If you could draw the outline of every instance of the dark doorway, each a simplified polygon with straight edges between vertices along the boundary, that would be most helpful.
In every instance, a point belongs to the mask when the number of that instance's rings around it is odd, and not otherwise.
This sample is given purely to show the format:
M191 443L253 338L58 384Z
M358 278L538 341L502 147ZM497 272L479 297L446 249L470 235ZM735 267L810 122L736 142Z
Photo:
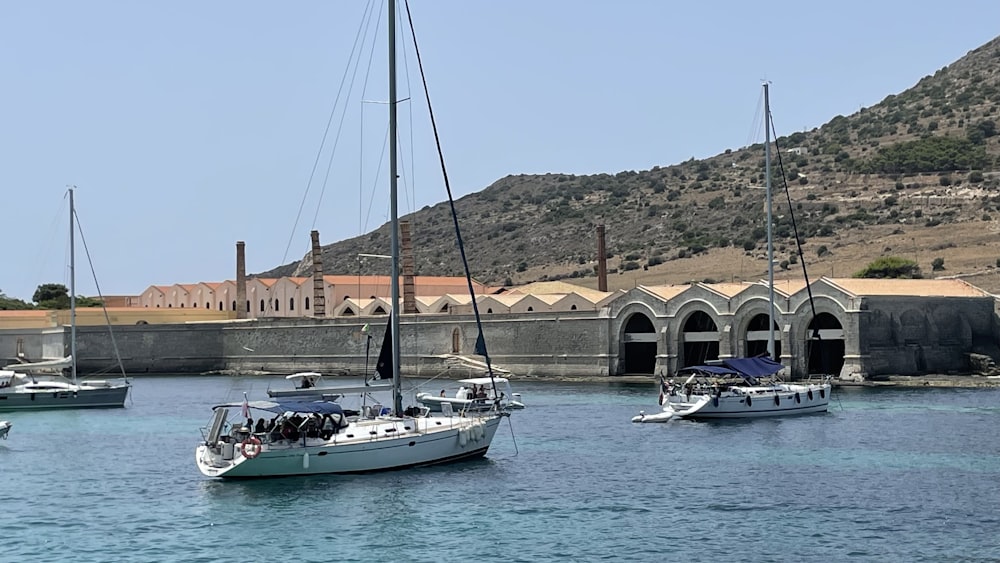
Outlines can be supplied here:
M703 364L710 360L716 360L719 356L719 341L718 328L711 316L702 311L697 311L686 320L683 327L683 353L681 359L681 367Z
M808 373L838 375L844 364L845 343L842 325L836 317L829 313L820 313L810 322L806 336L808 355Z
M624 374L653 374L655 370L657 349L657 334L651 320L643 314L638 313L633 315L626 321L621 347L623 358Z
M752 357L766 355L770 333L768 326L769 315L765 314L758 314L752 318L747 328L746 341L746 357ZM781 347L780 332L777 322L774 322L775 354L772 359L778 361L781 357Z

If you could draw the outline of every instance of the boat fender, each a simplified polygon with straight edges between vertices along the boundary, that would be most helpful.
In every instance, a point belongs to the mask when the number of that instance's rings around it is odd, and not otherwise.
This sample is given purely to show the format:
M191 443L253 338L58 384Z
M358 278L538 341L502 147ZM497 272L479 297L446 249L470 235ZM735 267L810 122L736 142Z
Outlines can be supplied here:
M309 469L310 457L308 452L304 452L303 455L302 463L303 469Z
M464 447L468 444L469 432L467 428L463 428L459 430L459 446Z
M796 392L794 397L797 404L801 402L801 398L799 393L797 392Z
M752 397L748 395L745 402L747 407L752 407Z
M243 456L248 459L252 459L258 456L261 452L261 440L254 436L250 436L241 442L240 450Z
M774 397L774 402L776 406L780 406L780 396L776 394Z
M825 390L821 388L819 392L820 394L820 398L825 398Z
M813 393L811 389L807 391L807 399L810 401L814 400L813 399Z

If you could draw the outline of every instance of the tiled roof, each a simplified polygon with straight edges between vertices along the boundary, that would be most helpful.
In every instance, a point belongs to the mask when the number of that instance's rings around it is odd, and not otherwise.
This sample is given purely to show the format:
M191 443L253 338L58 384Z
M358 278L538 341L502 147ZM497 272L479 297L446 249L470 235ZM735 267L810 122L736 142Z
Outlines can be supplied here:
M582 296L586 296L590 300L600 300L609 295L611 293L597 290L562 281L546 281L542 282L535 282L521 286L509 288L508 293L533 294L563 294L576 293Z
M653 286L640 286L638 287L649 292L665 300L671 299L683 292L690 289L691 285L675 285Z
M824 278L830 283L856 296L870 296L881 295L933 297L987 297L992 295L959 279L898 279Z
M323 275L324 282L332 284L355 285L359 283L373 285L388 285L391 277L384 275L368 275L364 276L350 275ZM465 277L423 276L414 276L414 282L415 286L425 286L429 285L466 287L467 283ZM480 282L473 280L474 287L484 287Z
M723 283L703 284L707 287L717 292L730 298L753 286L751 283L732 283L727 282Z

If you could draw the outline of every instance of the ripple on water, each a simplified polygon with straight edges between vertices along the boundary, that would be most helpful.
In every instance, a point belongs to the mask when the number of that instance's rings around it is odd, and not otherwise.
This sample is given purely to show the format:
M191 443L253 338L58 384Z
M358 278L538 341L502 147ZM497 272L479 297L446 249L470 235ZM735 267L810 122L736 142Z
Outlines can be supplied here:
M1000 422L1000 390L955 391L934 389L909 391L859 390L837 394L829 414L786 419L712 423L683 421L641 426L628 421L639 409L656 410L654 388L526 383L517 387L530 407L511 416L511 427L501 426L487 460L386 474L223 482L203 478L194 467L193 451L212 404L266 388L261 380L209 377L136 379L135 404L123 410L4 414L16 424L9 440L0 445L0 524L8 537L3 557L15 561L215 561L235 558L266 561L407 561L471 556L482 562L564 560L598 561L727 560L782 561L987 559L999 551L991 531L1000 521L1000 494L993 485L1000 476L1000 448L990 433Z

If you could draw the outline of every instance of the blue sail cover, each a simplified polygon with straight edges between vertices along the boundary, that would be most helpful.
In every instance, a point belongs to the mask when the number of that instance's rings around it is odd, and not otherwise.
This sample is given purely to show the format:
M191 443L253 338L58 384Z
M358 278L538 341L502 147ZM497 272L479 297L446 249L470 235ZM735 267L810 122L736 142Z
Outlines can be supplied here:
M251 401L246 403L247 407L260 410L263 410L279 414L286 412L292 412L306 414L343 414L343 408L338 404L327 401L313 401L289 399L280 401ZM230 403L216 406L212 410L222 407L241 407L245 403Z
M753 357L751 358L732 358L723 360L723 364L745 376L756 377L760 377L772 375L783 369L784 365L767 357Z
M751 358L732 358L719 361L721 365L699 365L682 368L679 372L690 372L694 371L723 376L733 376L745 378L758 378L773 375L785 367L780 363L765 357L753 357Z

